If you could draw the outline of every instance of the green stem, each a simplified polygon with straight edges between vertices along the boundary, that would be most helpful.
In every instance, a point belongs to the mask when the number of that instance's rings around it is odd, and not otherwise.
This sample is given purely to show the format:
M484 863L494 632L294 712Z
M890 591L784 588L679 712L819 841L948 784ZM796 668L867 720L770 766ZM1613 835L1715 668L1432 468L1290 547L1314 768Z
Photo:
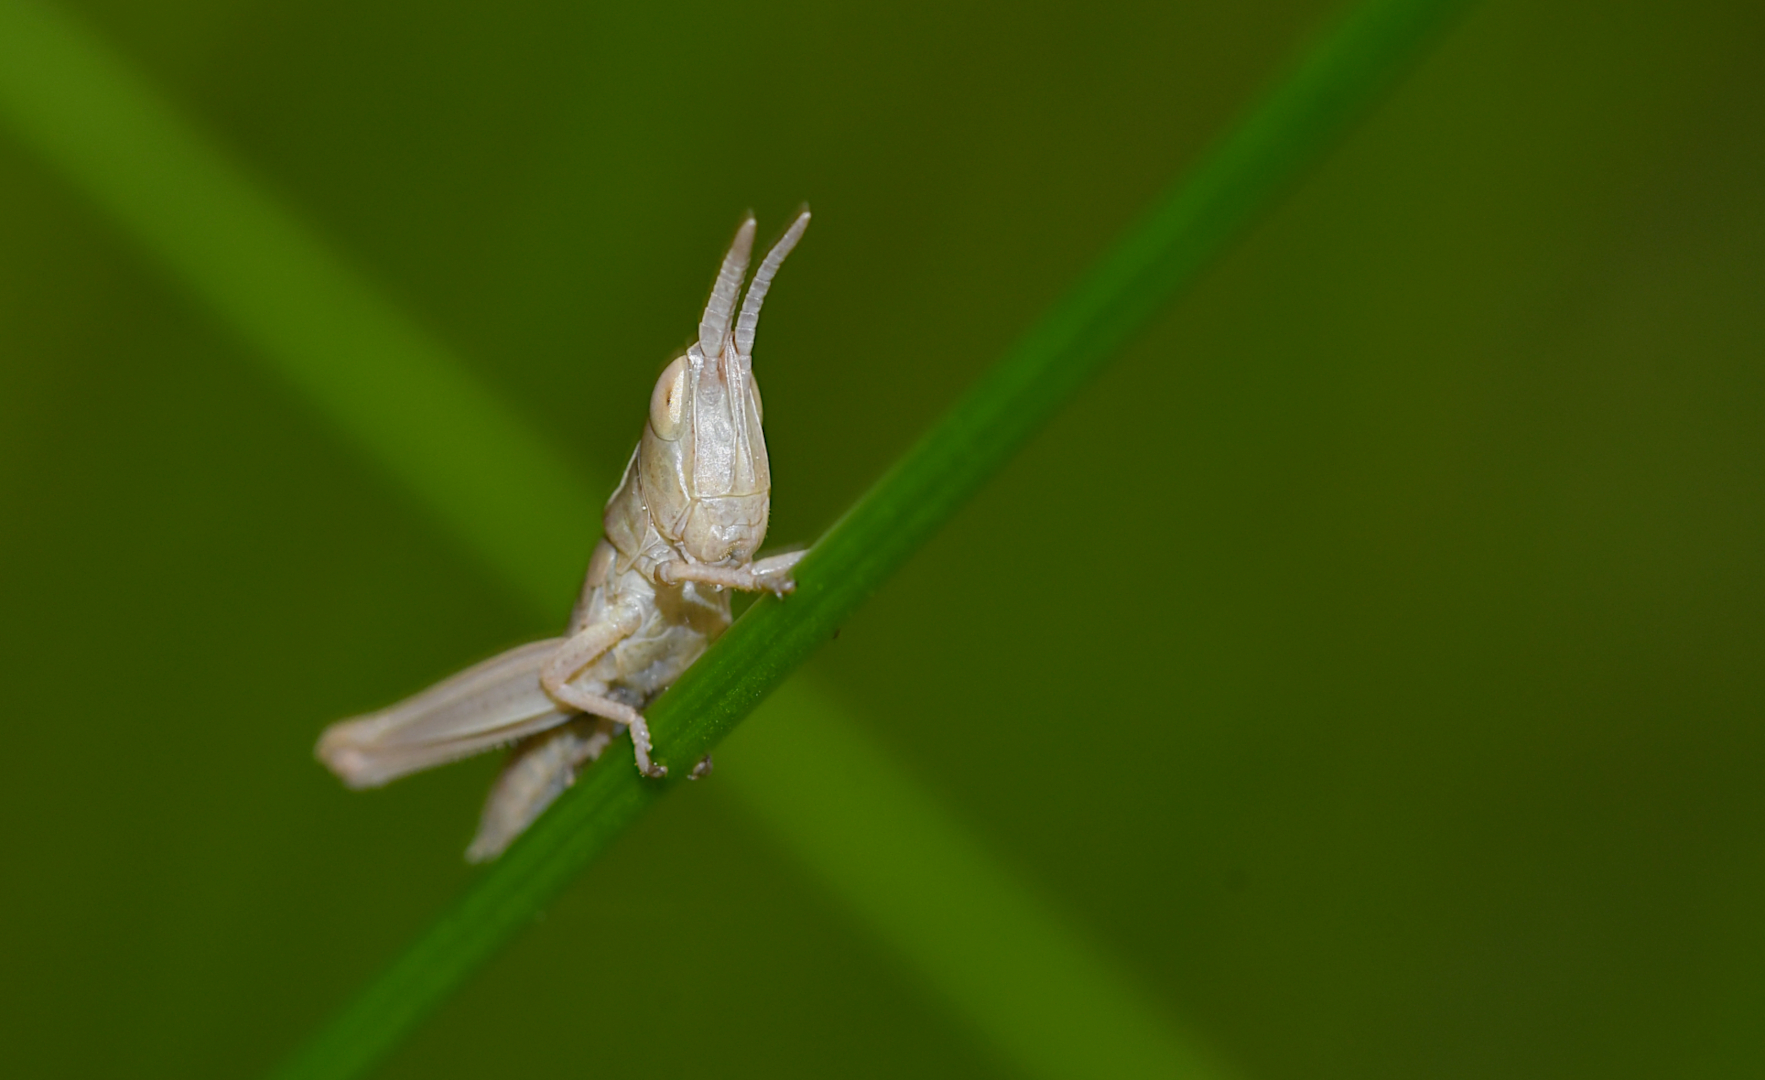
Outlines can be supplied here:
M1022 339L813 549L796 570L797 591L787 599L763 598L648 711L661 759L683 765L709 750L818 647L1156 313L1368 107L1461 4L1458 0L1374 0L1345 21ZM628 743L589 773L444 916L334 1020L279 1074L287 1079L355 1076L390 1049L470 972L540 911L575 875L678 781L642 781L633 768Z
M410 487L424 506L547 610L593 535L587 487L441 348L291 218L151 92L56 13L23 0L0 0L0 117L78 183L260 350L275 370ZM1376 0L1355 13L1096 266L818 545L798 570L799 592L787 601L762 600L649 713L665 760L688 762L717 742L895 570L1070 397L1369 105L1461 0ZM1159 1032L1120 992L1122 981L1072 942L901 783L844 786L855 815L908 807L906 836L965 890L966 911L911 909L910 897L887 898L863 860L801 823L778 775L765 791L746 784L749 798L843 893L918 960L1032 1075L1173 1075L1201 1068ZM669 787L639 781L627 745L590 772L496 865L281 1070L288 1077L350 1077L369 1069ZM1061 1024L1060 993L1015 997L974 973L1004 963L1018 990L1035 971L1064 983L1095 1024ZM870 754L826 727L816 745L854 770ZM984 911L1004 913L978 934Z

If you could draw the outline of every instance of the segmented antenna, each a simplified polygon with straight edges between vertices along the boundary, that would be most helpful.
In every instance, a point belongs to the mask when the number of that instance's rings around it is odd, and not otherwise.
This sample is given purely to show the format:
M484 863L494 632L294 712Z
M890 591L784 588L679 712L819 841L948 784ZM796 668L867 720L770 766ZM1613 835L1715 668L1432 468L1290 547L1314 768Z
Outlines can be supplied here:
M750 356L761 307L771 282L779 267L800 239L811 217L810 212L805 208L782 237L769 252L756 272L743 301L734 334L737 355Z
M749 262L756 225L751 213L740 227L722 264L699 326L699 342L701 351L707 359L714 359L720 355L729 330L730 321Z

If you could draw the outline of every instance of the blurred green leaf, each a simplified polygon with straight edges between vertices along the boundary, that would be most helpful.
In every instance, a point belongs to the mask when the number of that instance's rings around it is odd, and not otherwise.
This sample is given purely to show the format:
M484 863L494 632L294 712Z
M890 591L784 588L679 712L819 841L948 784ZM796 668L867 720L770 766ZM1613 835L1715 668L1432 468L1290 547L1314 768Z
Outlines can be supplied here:
M1364 110L1461 4L1452 0L1381 0L1361 8L1320 45L1045 317L811 551L797 569L798 590L787 600L764 597L648 711L661 759L683 764L709 751L858 607L1109 358ZM415 1023L673 785L639 779L624 742L608 761L588 774L461 900L288 1065L284 1077L352 1076L386 1053ZM1036 1049L1019 1062L1036 1073L1061 1076L1084 1060L1046 1061ZM1168 1073L1169 1062L1135 1058L1131 1072ZM1003 983L981 979L978 984L996 993Z
M781 686L718 753L719 775L829 889L867 920L954 1010L965 1016L1025 1075L1036 1077L1219 1077L1227 1073L1199 1049L1200 1041L1172 1029L1137 992L1133 979L1043 905L903 771L889 766L889 755L807 680L798 677Z
M24 0L0 2L0 116L22 139L77 185L250 344L284 382L318 407L338 431L408 486L420 506L533 601L562 616L558 584L576 579L598 533L597 497L527 425L476 381L448 350L385 299L375 287L123 64L57 11Z
M527 596L549 607L564 565L575 563L593 535L591 486L583 484L424 333L412 325L124 69L50 12L12 0L0 4L0 109L25 138L79 184L263 352L277 370ZM786 602L763 600L650 712L663 760L688 761L713 746L889 576L1073 394L1374 98L1459 3L1398 0L1360 9L1138 226L817 546L799 570L799 592ZM858 907L918 959L938 985L1034 1075L1174 1075L1197 1067L1105 967L1072 941L887 769L873 769L871 782L845 785L849 817L896 819L895 847L924 853L920 876L963 901L934 912L904 890L891 902L865 884L879 869L829 840L831 819L814 822L792 813L786 785L744 786L757 807ZM373 1064L669 787L637 779L627 749L590 774L451 910L287 1066L289 1076L351 1076ZM868 755L829 726L822 748L851 769ZM1088 1022L1059 1023L1075 999ZM939 949L940 938L972 949Z

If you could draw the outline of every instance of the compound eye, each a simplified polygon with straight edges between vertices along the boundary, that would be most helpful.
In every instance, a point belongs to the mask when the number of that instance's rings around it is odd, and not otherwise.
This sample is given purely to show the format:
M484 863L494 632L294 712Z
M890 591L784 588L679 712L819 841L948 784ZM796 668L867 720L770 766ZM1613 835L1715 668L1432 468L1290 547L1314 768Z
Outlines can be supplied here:
M675 441L685 429L684 414L687 396L687 357L681 356L673 361L664 371L658 380L653 391L650 409L650 424L656 435L666 441Z

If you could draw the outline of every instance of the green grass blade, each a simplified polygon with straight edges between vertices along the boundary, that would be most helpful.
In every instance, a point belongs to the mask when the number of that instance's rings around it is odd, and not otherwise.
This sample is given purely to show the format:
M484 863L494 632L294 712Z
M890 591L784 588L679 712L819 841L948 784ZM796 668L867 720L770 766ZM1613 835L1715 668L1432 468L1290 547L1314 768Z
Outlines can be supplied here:
M573 473L433 338L425 334L138 77L72 22L30 3L0 0L0 116L17 135L84 190L116 223L245 339L260 359L405 488L546 618L559 616L598 524L594 512L608 483ZM845 832L889 832L891 822L915 820L916 834L891 833L888 847L959 843L962 831L947 820L873 801L857 818L841 819L809 804L791 806L784 787L772 792L763 818L780 830L783 847L809 859L818 878L837 882L835 868L814 865L816 847L790 832L811 819ZM1074 1054L1097 1056L1097 1045L1142 1048L1145 1066L1122 1075L1181 1075L1192 1055L1145 1002L1118 1011L1106 1027L1064 1035ZM329 1056L333 1070L368 1061L422 1013L426 999L396 992L364 998L355 1015L379 1017L373 1032L339 1026L325 1045L351 1047ZM1048 1012L1078 1012L1087 1000L1132 1000L1120 986L1066 982L1076 965L1056 964L1039 984L1016 983L1014 994L1032 986ZM1017 956L1071 956L1087 948L1049 916L1022 919L1002 946ZM1011 1059L1032 1057L997 1024L998 1006L946 994ZM972 878L995 885L965 907L1036 910L1028 896L1000 899L1005 873L973 853ZM489 941L524 917L485 903L456 909L453 921L477 927ZM912 782L875 747L863 767L873 792L911 791ZM870 903L859 912L883 937L900 942L914 915ZM852 721L798 702L790 716L837 740ZM462 975L428 964L423 977L444 980ZM412 976L401 967L380 985L395 989ZM910 863L896 869L911 880L923 870ZM847 729L845 745L863 737ZM1088 970L1109 970L1094 958ZM566 852L579 862L592 853ZM948 969L931 980L949 982Z
M22 0L0 0L0 118L77 183L253 343L280 373L533 601L550 610L589 545L597 497L435 344L299 226L142 84L61 18ZM1094 270L821 542L800 570L801 591L788 602L761 601L651 712L660 748L673 761L688 761L714 743L848 615L1283 186L1334 139L1459 3L1387 0L1361 9ZM375 1062L668 788L638 781L625 743L605 768L593 770L448 913L285 1066L287 1076L355 1076ZM953 956L928 976L1037 1074L1185 1075L1190 1059L1167 1035L1129 1030L1130 1055L1111 1054L1109 1016L1158 1029L1149 1009L1087 1009L1103 1026L1061 1048L1033 1042L1000 980L984 980ZM1075 993L1125 1001L1120 981L1017 893L1022 914L1001 920L1009 946L1042 960L1024 966L1048 988L1037 1009ZM910 804L890 844L921 844L964 864L982 857L922 803ZM920 942L951 929L929 925L911 905L860 906L887 938ZM824 838L803 831L786 839L848 894L875 868L826 857ZM1014 891L1007 878L978 863L969 877L971 913ZM875 815L878 803L912 789L885 777L848 802L848 813ZM764 818L792 829L786 786L755 802ZM1089 971L1082 988L1057 985L1074 971Z
M797 569L798 590L786 601L764 596L648 712L661 760L675 762L674 775L713 746L822 643L904 561L1230 239L1364 110L1462 4L1459 0L1376 0L1350 17L1162 202L814 547ZM464 898L288 1065L282 1077L351 1077L370 1064L524 922L677 780L649 783L636 777L626 743L617 755L583 779ZM1150 1075L1184 1075L1183 1064L1165 1060ZM972 1016L991 1013L993 1002L976 1002ZM910 927L913 919L898 912L892 927Z

